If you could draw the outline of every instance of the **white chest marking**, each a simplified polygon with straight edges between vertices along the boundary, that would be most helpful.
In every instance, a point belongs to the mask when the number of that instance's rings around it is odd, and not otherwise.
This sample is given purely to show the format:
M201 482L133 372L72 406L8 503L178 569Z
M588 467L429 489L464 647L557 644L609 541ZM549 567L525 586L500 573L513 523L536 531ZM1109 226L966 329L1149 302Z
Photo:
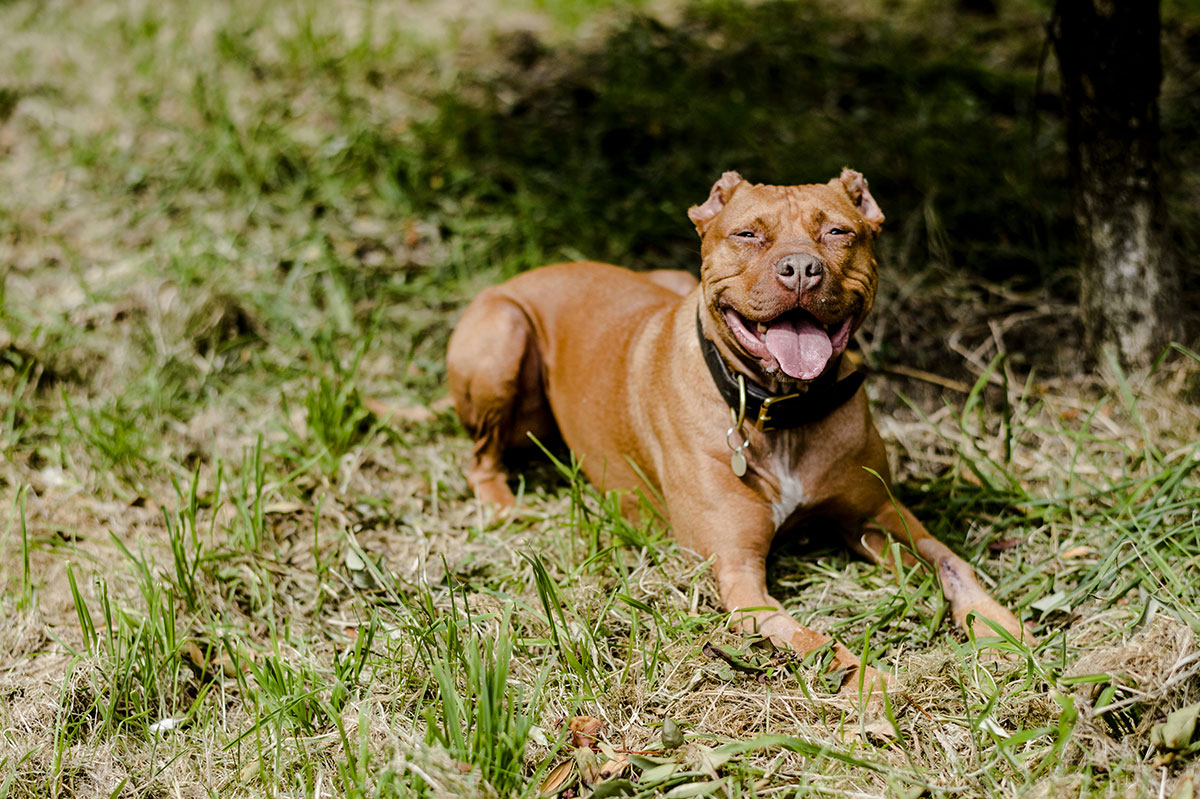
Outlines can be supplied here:
M772 514L774 525L777 530L795 510L805 504L807 500L803 484L790 466L787 459L781 458L773 458L770 464L771 471L778 481L779 485L779 497L772 505Z

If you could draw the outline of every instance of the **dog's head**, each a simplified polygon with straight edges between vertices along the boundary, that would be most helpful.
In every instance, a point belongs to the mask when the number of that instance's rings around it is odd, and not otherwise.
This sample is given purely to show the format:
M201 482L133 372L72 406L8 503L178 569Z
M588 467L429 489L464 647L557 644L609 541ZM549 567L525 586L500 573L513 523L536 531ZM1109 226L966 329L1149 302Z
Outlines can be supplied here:
M749 184L737 172L726 172L713 187L707 201L688 210L702 241L701 283L709 324L705 326L724 354L775 381L811 381L822 375L844 350L872 306L878 275L872 245L885 219L860 173L847 169L826 184L783 186Z

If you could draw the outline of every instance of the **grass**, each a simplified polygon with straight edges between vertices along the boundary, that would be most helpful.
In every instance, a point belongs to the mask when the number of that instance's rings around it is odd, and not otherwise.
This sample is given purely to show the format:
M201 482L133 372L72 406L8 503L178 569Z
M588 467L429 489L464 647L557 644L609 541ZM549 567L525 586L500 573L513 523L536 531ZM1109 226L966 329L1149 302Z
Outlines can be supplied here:
M448 3L42 4L0 3L0 333L0 796L538 796L543 782L591 796L1168 796L1198 782L1195 747L1163 752L1149 743L1152 726L1200 696L1200 485L1197 481L1196 355L1181 347L1152 374L1099 379L1075 369L1059 130L1052 112L1034 119L1039 4L1008 2L994 18L918 3L852 3L837 21L810 4L517 2L462 20ZM444 402L443 348L461 303L486 284L539 262L581 254L647 265L696 266L685 211L733 161L758 180L823 179L848 162L865 170L889 217L879 309L860 339L903 498L938 536L976 563L992 591L1036 626L1039 646L964 640L951 629L938 588L921 569L894 575L828 547L820 528L782 544L772 560L772 590L802 622L828 632L898 678L884 716L864 718L831 699L816 657L803 661L728 632L707 565L677 547L658 521L626 522L561 453L535 458L523 474L521 514L496 523L471 500L460 469L470 446ZM1184 245L1197 230L1190 50L1198 19L1185 4L1168 4L1164 122L1178 179L1171 199ZM895 367L927 368L967 389L943 392ZM579 745L571 727L599 723L597 749Z

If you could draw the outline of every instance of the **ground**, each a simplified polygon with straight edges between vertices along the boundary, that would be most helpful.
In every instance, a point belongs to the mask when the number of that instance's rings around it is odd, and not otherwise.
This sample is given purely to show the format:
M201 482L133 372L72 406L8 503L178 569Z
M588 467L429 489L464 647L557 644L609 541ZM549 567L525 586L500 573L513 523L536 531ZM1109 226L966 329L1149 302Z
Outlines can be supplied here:
M896 199L878 309L860 339L872 399L905 499L938 535L976 564L990 590L1036 629L1038 646L965 640L950 627L938 589L920 569L898 575L853 559L815 528L772 557L773 591L802 622L832 634L897 678L884 713L860 713L834 696L819 667L728 632L707 566L652 522L632 526L573 472L569 458L534 458L526 467L520 513L498 520L472 500L461 471L469 446L446 401L442 355L457 312L478 289L531 264L576 254L552 232L598 250L611 237L634 264L694 267L686 240L656 246L630 214L686 222L686 195L702 201L708 182L640 183L636 204L582 229L595 210L536 219L495 198L515 179L520 202L572 186L508 175L506 162L473 160L495 130L477 127L473 95L500 85L499 105L553 121L560 86L600 50L687 38L705 28L675 3L635 4L649 14L613 40L635 5L500 3L487 15L470 3L40 3L0 2L0 470L0 796L537 796L543 787L573 795L770 796L1191 796L1200 781L1191 739L1151 741L1153 727L1200 697L1200 485L1195 353L1179 347L1148 376L1073 364L1074 308L1054 280L1000 281L1013 247L962 248L919 191L906 203L884 157L875 170ZM996 45L1037 30L1037 6L1013 2L1015 16L972 23L992 60L1036 58L1037 47ZM937 11L911 24L934 32L955 30L957 12ZM874 25L879 5L849 3L845 25ZM953 269L949 258L982 259L1004 250L982 273ZM1184 201L1197 184L1193 170L1177 182ZM545 55L569 44L574 62ZM510 81L513 62L533 65Z

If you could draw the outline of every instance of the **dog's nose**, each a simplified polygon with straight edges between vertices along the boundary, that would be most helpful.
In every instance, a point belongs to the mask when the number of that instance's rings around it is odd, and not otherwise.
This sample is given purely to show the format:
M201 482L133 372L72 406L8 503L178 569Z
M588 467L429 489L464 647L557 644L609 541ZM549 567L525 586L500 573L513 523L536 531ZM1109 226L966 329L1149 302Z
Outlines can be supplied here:
M822 279L825 269L820 259L813 255L801 253L794 253L785 256L778 261L775 266L777 276L782 285L790 291L798 292L814 288Z

